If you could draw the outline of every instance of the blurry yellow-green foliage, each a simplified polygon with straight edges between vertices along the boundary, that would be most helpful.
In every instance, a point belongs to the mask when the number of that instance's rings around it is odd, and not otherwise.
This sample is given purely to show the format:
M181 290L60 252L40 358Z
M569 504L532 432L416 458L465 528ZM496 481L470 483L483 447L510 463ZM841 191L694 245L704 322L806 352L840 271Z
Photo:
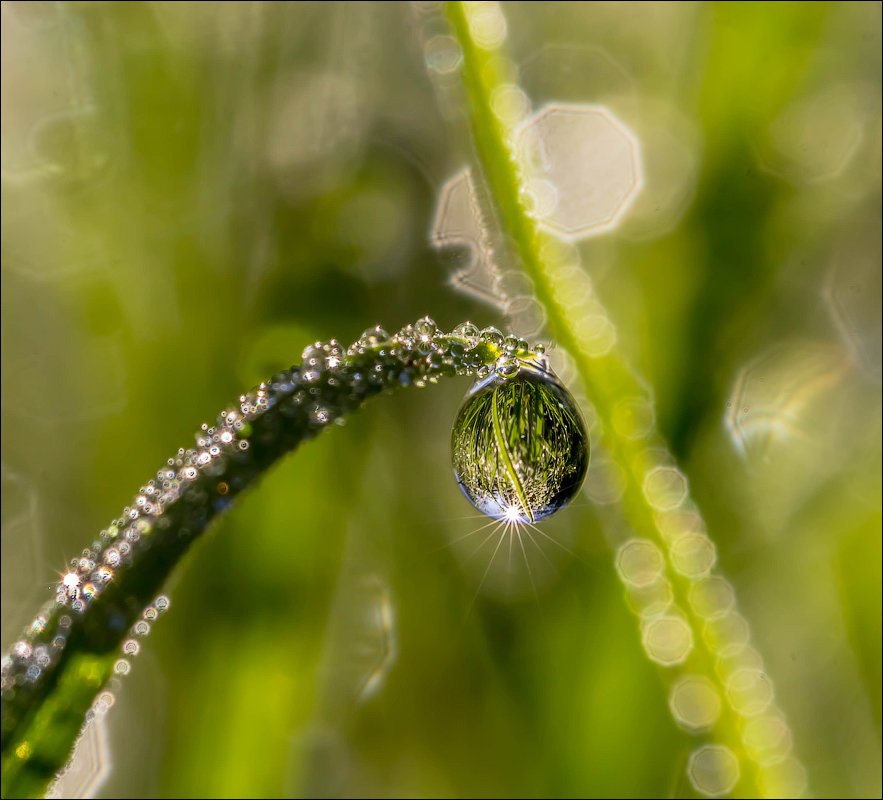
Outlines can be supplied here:
M48 593L47 586L202 421L320 337L349 341L377 321L393 329L428 312L446 329L463 320L503 324L493 311L447 285L457 255L433 252L427 238L441 186L472 158L455 96L439 97L426 69L426 3L2 3L2 587L4 648ZM686 474L770 675L814 795L868 796L881 793L880 295L881 291L881 9L879 3L542 3L503 4L519 83L537 108L551 101L605 105L631 128L641 145L645 188L621 226L580 244L581 255L632 359L655 391L658 423ZM173 609L154 628L107 717L102 796L516 796L691 795L683 767L693 741L673 721L663 683L647 659L592 505L583 499L544 528L567 552L540 538L528 554L536 592L518 555L481 581L492 554L450 474L449 429L466 386L449 383L381 400L285 461L194 548L169 587Z

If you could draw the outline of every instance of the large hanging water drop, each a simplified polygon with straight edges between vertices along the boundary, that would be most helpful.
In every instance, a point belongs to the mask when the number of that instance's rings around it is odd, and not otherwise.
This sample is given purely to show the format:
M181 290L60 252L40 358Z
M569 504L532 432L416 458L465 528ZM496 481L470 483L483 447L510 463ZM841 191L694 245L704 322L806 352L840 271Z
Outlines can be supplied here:
M452 457L455 476L462 491L477 509L491 517L512 522L532 523L547 518L569 503L577 494L583 482L589 462L589 443L584 421L573 397L552 372L545 359L506 358L491 374L475 383L466 395L452 430Z

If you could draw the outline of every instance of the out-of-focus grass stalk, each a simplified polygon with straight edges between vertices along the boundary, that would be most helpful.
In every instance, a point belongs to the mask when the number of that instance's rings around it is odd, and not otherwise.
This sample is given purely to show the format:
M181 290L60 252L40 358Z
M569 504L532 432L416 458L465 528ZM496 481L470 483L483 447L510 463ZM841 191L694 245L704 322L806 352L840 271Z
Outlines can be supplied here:
M565 265L560 255L566 248L538 226L524 205L526 183L514 146L515 133L510 122L494 113L493 93L512 81L513 67L503 50L504 39L474 35L489 15L503 15L495 3L447 2L446 15L462 51L462 77L468 99L472 133L478 164L502 235L533 282L536 297L545 307L550 334L569 352L598 415L603 444L625 479L621 506L632 540L624 543L649 560L655 552L665 556L659 575L674 602L658 605L659 613L639 613L645 650L660 669L664 681L674 693L679 680L693 680L717 694L721 710L709 724L693 726L705 744L693 751L688 769L695 789L702 790L695 777L706 767L718 772L704 793L715 794L715 779L731 793L746 796L788 794L791 786L799 791L803 770L797 760L772 757L768 747L757 745L756 715L763 714L780 724L782 737L791 739L783 716L762 698L749 704L740 693L753 679L767 680L759 656L748 644L747 627L733 606L709 613L707 607L696 608L708 599L709 579L720 581L714 586L731 591L724 579L709 575L715 552L700 515L688 496L686 478L679 471L653 424L628 412L631 407L652 402L618 346L599 347L579 334L580 309L561 289ZM712 556L706 567L685 567L683 553L674 551L675 546L684 547L683 538ZM597 318L601 307L596 296L584 310ZM619 569L630 595L635 587ZM670 653L665 653L666 636L673 641ZM678 636L685 652L678 652Z

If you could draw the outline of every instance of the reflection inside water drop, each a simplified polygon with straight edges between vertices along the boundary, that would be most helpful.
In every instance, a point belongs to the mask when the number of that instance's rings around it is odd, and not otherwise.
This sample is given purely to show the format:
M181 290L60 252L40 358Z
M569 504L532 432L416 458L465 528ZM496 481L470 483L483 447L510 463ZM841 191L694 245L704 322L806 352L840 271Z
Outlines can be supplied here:
M589 447L585 424L574 399L543 361L504 357L491 374L475 383L467 394L452 431L452 457L455 476L462 491L478 510L491 517L513 523L532 523L550 516L570 502L580 489L588 467Z

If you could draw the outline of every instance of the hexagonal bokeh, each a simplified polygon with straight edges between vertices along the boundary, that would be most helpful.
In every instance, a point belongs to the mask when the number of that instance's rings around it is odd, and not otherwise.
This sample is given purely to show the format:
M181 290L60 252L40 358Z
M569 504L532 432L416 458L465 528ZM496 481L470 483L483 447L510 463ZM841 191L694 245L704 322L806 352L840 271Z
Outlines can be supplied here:
M517 150L524 169L529 203L534 217L548 229L565 238L580 239L615 227L643 185L637 139L604 107L572 105L549 105L527 120L517 133Z
M450 276L450 284L456 289L467 293L479 300L499 308L504 308L506 298L500 295L498 284L498 273L485 232L485 227L470 170L466 169L448 180L441 189L431 232L431 241L436 248L458 248L460 252Z
M824 294L831 317L841 337L857 365L878 383L881 379L881 355L883 348L881 341L881 272L880 268L881 252L878 229L874 249L866 251L847 252L835 261L831 269ZM876 236L869 232L869 237Z
M661 551L652 541L645 539L630 539L619 548L616 557L616 568L621 580L628 585L642 587L652 584L663 572L665 568L665 560Z
M711 681L706 676L689 674L682 677L672 686L669 697L669 705L672 715L679 726L691 732L696 732L709 729L716 723L720 715L722 704L721 698Z
M688 493L688 483L685 475L675 467L663 466L655 466L646 473L643 483L643 489L645 497L650 505L655 509L663 511L675 509L686 500Z
M46 599L46 579L51 575L43 570L42 535L39 520L39 501L37 491L25 477L11 470L4 464L2 468L2 538L2 559L4 566L2 585L2 602L3 606L2 635L4 645L8 645L12 640L30 620L41 599Z
M687 621L680 614L671 614L653 619L643 627L642 642L647 656L656 663L662 666L671 666L683 663L693 649L693 640L692 631Z
M836 81L790 103L769 126L768 141L761 146L762 162L765 168L799 186L816 183L840 177L859 154L872 118L875 103L868 86L860 82Z
M730 749L722 745L707 744L701 746L692 752L688 761L687 774L694 789L700 794L707 797L718 797L728 794L738 783L740 776L740 770L738 758Z

